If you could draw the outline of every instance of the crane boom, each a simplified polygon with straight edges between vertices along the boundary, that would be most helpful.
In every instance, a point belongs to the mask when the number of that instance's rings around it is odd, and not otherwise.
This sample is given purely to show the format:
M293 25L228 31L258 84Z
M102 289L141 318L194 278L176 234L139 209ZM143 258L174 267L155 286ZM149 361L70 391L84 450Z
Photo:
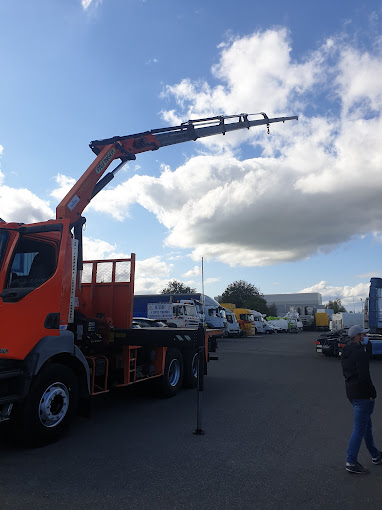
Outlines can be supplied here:
M73 226L79 219L83 211L93 197L111 181L116 173L127 161L136 159L136 154L149 151L156 150L162 147L195 140L199 138L222 134L240 129L249 128L255 126L266 125L269 133L269 124L291 120L298 120L297 116L270 118L264 112L258 114L242 114L227 116L219 116L188 121L176 126L151 130L146 132L124 136L118 136L107 139L92 141L90 147L97 157L56 208L56 219L69 218ZM103 177L102 176L111 163L118 158L122 162L113 170ZM262 119L249 119L249 115L263 115Z

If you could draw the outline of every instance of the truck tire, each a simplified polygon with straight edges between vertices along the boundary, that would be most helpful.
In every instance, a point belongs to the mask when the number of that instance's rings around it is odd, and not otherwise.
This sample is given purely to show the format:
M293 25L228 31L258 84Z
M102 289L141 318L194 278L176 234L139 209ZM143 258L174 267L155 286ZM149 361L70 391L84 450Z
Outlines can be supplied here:
M15 425L18 440L28 446L40 446L51 442L57 439L67 431L78 404L78 382L76 376L70 368L61 364L49 363L37 374L32 382L29 392L21 407L16 410Z
M181 352L175 348L168 348L166 355L164 372L163 376L158 379L156 389L160 397L169 398L175 396L177 392L183 384L183 375L184 371L183 366L183 358Z
M184 360L184 369L183 386L186 388L194 388L197 386L198 368L198 353L193 351L185 351L183 356Z

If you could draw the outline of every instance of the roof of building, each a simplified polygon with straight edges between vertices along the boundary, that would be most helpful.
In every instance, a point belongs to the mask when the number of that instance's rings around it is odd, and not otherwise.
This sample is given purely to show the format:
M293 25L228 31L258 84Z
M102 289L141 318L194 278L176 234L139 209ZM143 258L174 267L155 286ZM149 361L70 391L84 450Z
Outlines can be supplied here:
M278 304L287 304L314 305L318 305L322 304L322 297L320 293L291 293L289 294L268 294L263 296L269 305L273 303Z

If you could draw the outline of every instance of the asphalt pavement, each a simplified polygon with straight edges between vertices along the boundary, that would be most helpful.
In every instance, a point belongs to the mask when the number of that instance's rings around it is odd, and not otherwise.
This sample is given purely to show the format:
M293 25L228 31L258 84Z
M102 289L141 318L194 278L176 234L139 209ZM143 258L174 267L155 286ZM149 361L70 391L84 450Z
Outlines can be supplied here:
M274 510L356 509L380 510L382 506L382 465L374 466L363 444L358 461L371 468L370 475L353 475L345 472L345 454L352 427L352 409L346 398L339 360L315 353L313 331L296 334L259 335L240 339L225 338L219 342L218 361L210 361L204 392L200 393L201 426L205 435L193 435L197 422L197 390L182 390L172 399L156 399L146 392L129 390L113 395L99 396L94 402L91 419L77 417L67 437L40 449L24 449L9 442L4 425L0 425L0 510L98 509L155 510ZM382 396L373 414L374 434L377 445L382 451ZM382 395L382 360L371 360L371 373L375 385Z

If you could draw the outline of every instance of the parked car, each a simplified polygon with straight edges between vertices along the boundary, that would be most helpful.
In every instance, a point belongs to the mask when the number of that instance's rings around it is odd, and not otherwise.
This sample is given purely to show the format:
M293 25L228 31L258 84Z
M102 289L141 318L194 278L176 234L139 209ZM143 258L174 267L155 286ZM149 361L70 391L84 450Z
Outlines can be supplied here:
M137 317L139 318L134 317L133 320L133 324L135 324L139 326L140 327L167 327L167 325L163 322L153 319L146 318L142 317Z

